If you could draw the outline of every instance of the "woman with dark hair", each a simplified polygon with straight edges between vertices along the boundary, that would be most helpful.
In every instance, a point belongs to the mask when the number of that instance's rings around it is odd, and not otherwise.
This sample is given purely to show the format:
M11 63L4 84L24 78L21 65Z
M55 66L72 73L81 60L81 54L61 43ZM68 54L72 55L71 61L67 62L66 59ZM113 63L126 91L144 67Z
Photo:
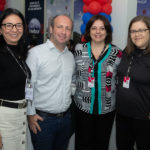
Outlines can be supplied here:
M75 48L75 52L76 72L75 76L76 78L76 91L74 97L76 108L76 115L75 138L75 144L76 150L108 150L110 136L113 122L115 114L115 97L116 89L115 85L116 81L115 79L116 75L116 68L120 61L122 52L119 49L119 48L111 44L112 40L112 31L111 26L108 20L104 16L98 15L94 15L89 21L87 25L84 37L87 43L81 44L77 44Z
M0 71L1 69L0 78L0 148L3 150L26 150L26 129L27 125L26 120L26 109L27 103L25 99L25 86L29 86L30 84L29 80L31 75L30 71L25 62L27 51L25 40L25 31L26 27L24 18L22 14L16 9L8 8L1 13L0 18Z
M116 126L116 130L117 144L118 150L134 150L134 145L136 142L137 150L150 150L150 141L149 143L150 137L150 18L146 16L137 16L132 19L129 25L128 32L128 36L127 45L123 53L122 59L120 64L118 67L118 81L116 99L117 97L117 107Z

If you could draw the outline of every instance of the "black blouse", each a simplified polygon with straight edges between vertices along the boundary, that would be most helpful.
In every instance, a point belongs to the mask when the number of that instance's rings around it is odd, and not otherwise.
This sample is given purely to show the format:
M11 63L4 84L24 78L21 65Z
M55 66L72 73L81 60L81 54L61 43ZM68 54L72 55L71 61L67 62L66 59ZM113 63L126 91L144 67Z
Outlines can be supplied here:
M131 62L131 57L128 56L124 50L123 55L120 65L118 67L118 77L119 81L118 82L116 98L117 98L117 112L122 115L130 117L137 119L142 119L147 120L150 112L150 54L144 54L144 50L136 49L133 55L133 61L129 75L130 79L130 84L129 88L124 88L123 85L123 77L126 76L127 71L129 64L130 60Z
M13 57L7 50L7 48L6 47L6 51L0 51L0 99L12 100L20 100L25 98L25 91L26 75L19 65ZM19 47L14 45L7 45L11 50L16 57L19 62L24 69L24 66L21 58L17 53L18 50L19 52ZM29 67L28 70L29 72Z

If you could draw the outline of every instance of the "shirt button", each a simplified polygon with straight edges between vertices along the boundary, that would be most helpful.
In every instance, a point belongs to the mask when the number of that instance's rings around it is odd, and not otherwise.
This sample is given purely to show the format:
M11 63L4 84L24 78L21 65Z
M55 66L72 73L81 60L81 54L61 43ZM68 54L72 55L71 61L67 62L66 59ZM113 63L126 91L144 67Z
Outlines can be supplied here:
M25 125L25 122L23 122L23 125Z
M26 112L24 112L24 115L26 115Z
M23 131L22 134L25 134L25 131Z
M22 141L22 144L25 144L25 141Z

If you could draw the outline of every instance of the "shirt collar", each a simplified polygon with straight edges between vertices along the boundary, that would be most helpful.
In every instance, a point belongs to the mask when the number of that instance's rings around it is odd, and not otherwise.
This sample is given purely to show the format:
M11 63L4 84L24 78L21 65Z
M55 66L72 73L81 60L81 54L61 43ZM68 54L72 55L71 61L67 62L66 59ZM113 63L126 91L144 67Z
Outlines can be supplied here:
M56 49L53 43L48 39L47 39L46 43L48 46L50 50Z
M46 42L50 50L57 50L54 44L53 44L48 38ZM68 51L68 49L66 45L64 49L62 52L58 50L58 52L62 53L66 53L64 52Z

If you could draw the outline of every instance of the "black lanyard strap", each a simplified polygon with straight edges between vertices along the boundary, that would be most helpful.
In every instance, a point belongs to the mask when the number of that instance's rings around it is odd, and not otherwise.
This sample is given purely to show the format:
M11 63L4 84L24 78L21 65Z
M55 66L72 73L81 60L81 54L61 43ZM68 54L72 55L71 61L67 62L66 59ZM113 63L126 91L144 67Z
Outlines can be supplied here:
M105 45L101 53L98 58L94 63L94 66L92 62L91 60L90 66L91 69L93 70L96 65L100 60L105 52L106 46L107 45ZM91 59L92 61L93 56L92 51L91 49Z
M129 64L126 75L128 77L130 73L132 64L133 64L133 55L130 60Z
M17 58L9 47L7 45L7 49L8 51L17 63L26 76L28 80L29 78L30 80L30 77L26 66L23 60L21 60L22 64L19 62ZM22 67L22 65L23 65L23 66Z

